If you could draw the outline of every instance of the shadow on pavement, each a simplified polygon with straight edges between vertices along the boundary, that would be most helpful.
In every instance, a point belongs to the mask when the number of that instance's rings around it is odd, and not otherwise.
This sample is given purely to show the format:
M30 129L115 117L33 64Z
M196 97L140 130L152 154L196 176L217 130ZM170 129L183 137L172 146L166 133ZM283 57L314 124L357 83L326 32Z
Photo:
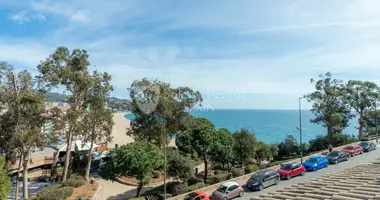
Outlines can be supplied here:
M112 196L107 198L107 200L124 200L128 198L132 198L136 196L136 189L133 189L117 195L118 196ZM144 187L141 192L141 194L145 192L154 188L153 186L151 187L147 186L149 187Z

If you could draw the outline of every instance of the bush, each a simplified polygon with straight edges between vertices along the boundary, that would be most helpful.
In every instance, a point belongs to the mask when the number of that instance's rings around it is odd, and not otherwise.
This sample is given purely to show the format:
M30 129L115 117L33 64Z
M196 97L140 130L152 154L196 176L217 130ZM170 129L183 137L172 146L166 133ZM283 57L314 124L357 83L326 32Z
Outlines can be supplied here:
M200 182L203 182L203 179L198 178L194 177L188 180L188 185L193 185Z
M210 176L208 180L208 184L213 185L211 184L215 184L229 179L232 177L232 174L228 172L224 172L226 173L222 173L212 176Z
M206 187L206 184L203 182L199 182L193 185L187 186L187 192L188 192L200 189L201 188Z
M52 186L54 187L48 187L41 190L37 195L37 200L65 200L70 197L73 193L73 188L71 187L63 187L59 188L56 186Z
M239 168L233 168L232 170L231 168L232 175L233 177L237 177L245 175L244 174L244 170Z
M178 152L173 152L172 154L168 155L168 159L167 164L168 164L167 168L168 174L172 178L181 180L183 182L187 182L190 178L194 176L194 166L189 157L186 157L182 155Z
M252 173L260 169L259 168L257 165L248 165L245 169L245 173L247 174Z
M152 178L153 177L147 176L149 177L145 177L143 180L144 185L145 184L149 184L151 182Z
M181 194L186 192L187 187L186 183L178 182L173 182L172 184L168 185L167 190L167 192L173 195L174 196Z
M75 188L83 186L86 182L86 180L82 177L78 178L80 177L71 177L66 180L66 181L61 183L63 187L73 187Z
M161 176L161 172L156 170L154 171L153 172L153 178L160 178Z

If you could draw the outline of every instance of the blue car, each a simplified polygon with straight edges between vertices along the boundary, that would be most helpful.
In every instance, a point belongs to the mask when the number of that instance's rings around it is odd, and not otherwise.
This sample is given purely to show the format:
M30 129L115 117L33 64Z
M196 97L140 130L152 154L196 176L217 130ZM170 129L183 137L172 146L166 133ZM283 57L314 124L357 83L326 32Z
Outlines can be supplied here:
M315 171L322 168L328 167L329 163L328 159L324 156L312 156L309 158L304 162L301 164L309 171Z

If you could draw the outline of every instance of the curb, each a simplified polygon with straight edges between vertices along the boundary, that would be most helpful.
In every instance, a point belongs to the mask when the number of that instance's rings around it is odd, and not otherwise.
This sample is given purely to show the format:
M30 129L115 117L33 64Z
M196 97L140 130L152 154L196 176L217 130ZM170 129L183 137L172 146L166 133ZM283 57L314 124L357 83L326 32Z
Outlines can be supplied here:
M97 189L94 194L92 198L90 199L93 200L101 200L99 199L100 193L101 195L103 191L103 187L101 183L99 182L97 182Z

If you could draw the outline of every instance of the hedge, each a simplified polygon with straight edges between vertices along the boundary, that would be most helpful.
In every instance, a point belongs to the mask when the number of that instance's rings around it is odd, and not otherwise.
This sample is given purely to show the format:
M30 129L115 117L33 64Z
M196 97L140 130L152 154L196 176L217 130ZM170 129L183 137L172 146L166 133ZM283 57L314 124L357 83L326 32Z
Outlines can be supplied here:
M62 187L54 186L52 187L48 187L43 189L38 193L37 194L37 199L35 200L65 200L71 196L72 196L73 192L73 187Z

